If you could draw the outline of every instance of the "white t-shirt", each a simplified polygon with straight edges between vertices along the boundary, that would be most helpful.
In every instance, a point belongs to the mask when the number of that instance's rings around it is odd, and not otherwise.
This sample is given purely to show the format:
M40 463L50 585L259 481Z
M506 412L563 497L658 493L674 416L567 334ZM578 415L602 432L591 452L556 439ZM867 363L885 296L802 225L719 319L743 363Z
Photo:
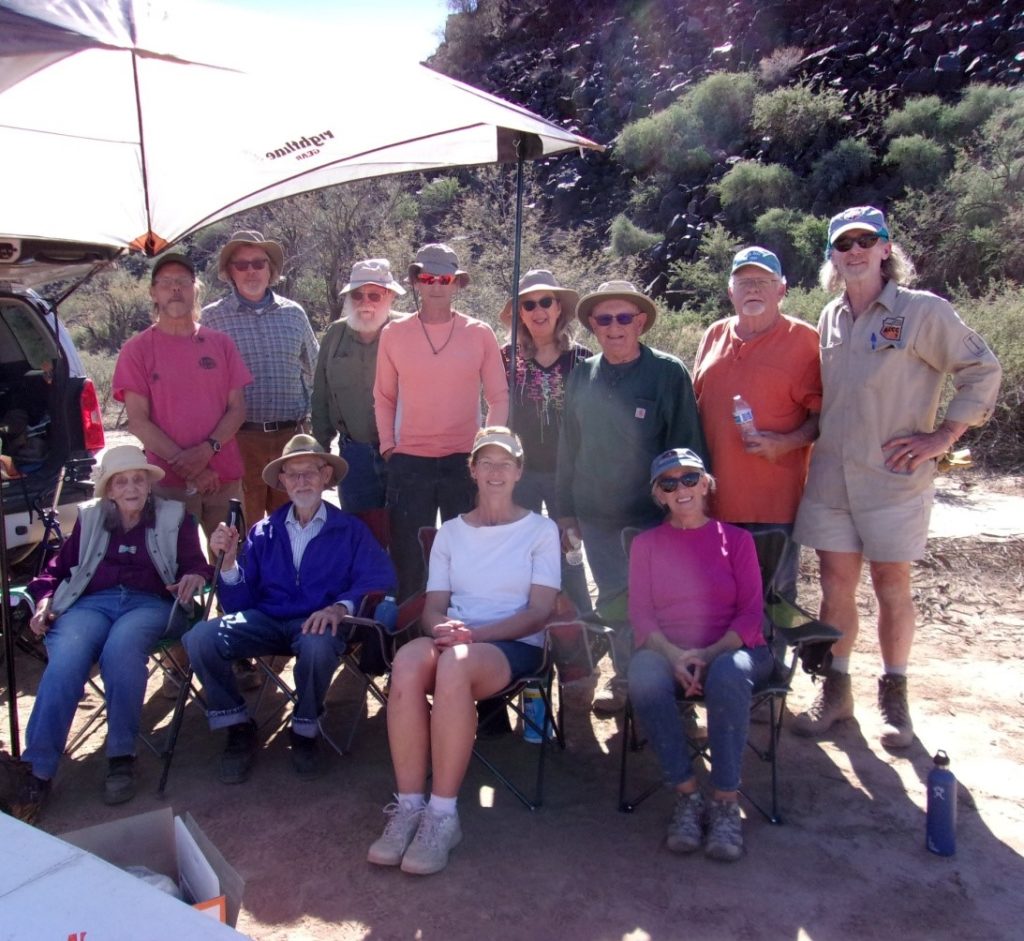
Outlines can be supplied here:
M437 533L430 556L427 591L450 591L449 616L475 628L509 617L526 609L532 584L560 589L560 547L557 527L553 521L533 511L518 521L497 526L473 527L459 516L443 524ZM542 647L544 635L540 632L517 639L522 642Z

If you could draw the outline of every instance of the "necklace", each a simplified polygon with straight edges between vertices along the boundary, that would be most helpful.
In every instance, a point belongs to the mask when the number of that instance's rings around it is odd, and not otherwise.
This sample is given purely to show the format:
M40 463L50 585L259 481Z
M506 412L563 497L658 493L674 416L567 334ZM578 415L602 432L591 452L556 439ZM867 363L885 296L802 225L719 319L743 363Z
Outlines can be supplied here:
M436 357L445 349L452 339L455 323L455 315L451 316L451 326L447 337L440 347L435 347L430 337L422 318L418 317L420 324L427 342Z

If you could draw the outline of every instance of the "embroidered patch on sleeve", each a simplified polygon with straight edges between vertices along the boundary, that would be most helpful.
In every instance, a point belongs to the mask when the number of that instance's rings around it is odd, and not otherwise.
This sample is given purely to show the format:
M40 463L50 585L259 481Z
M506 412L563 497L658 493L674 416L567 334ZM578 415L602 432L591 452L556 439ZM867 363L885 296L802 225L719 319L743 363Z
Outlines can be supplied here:
M963 340L964 344L974 356L980 357L984 355L988 352L988 348L984 341L975 333L971 332L966 335Z

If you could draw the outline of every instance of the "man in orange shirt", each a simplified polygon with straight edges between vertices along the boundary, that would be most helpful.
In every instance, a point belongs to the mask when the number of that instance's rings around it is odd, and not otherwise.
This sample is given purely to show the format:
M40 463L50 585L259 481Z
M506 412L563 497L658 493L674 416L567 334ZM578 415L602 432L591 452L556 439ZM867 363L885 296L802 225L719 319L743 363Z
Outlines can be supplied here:
M417 303L417 314L386 324L380 335L374 390L374 407L381 454L388 463L387 503L389 508L391 553L399 578L399 601L424 588L425 572L417 535L420 528L435 526L439 511L443 522L473 508L476 491L467 466L475 434L481 426L481 391L487 406L486 425L506 425L508 416L508 387L498 344L491 326L453 309L456 292L470 282L468 273L460 269L457 254L445 244L429 244L420 249L408 270Z
M736 314L710 325L699 346L694 367L694 389L717 483L714 512L717 519L741 525L752 532L783 529L790 535L807 474L811 443L816 438L822 393L817 333L811 325L782 314L779 307L787 287L780 262L775 254L761 247L748 247L735 255L727 290ZM783 596L795 600L800 548L791 542L778 572L777 587ZM733 397L738 395L751 407L756 430L743 435L733 419ZM780 560L761 560L762 565L772 569Z

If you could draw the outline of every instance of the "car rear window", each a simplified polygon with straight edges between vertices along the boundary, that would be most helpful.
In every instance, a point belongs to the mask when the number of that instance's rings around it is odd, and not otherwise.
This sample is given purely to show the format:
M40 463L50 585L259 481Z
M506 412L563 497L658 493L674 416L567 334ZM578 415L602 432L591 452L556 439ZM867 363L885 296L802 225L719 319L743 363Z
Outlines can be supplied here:
M38 314L27 305L8 299L0 302L0 364L27 362L30 369L42 369L60 357L54 336L43 323Z

